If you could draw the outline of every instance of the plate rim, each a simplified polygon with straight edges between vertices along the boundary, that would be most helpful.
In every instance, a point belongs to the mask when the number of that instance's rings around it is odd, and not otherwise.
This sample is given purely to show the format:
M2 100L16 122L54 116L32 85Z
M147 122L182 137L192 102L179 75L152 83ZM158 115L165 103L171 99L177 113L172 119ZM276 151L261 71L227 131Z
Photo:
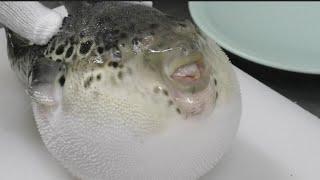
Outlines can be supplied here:
M203 5L208 2L195 2L189 1L188 3L188 7L191 17L198 27L205 33L215 41L218 45L234 54L239 56L247 60L258 64L277 69L292 72L308 74L319 75L320 73L320 69L303 69L295 67L285 65L280 63L276 63L273 61L269 61L264 58L259 57L251 55L248 54L236 48L234 48L229 44L218 38L218 36L213 32L207 29L209 28L202 23L200 23L202 18L198 15L200 14L196 6Z

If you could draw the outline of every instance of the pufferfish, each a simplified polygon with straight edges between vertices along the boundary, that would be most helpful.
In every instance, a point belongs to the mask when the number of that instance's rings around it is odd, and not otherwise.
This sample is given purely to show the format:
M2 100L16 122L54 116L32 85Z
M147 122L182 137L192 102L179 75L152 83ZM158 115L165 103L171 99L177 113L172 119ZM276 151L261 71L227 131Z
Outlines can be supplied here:
M191 180L198 179L214 167L230 145L237 131L241 112L241 101L238 81L227 57L217 44L203 33L189 21L176 18L144 5L125 2L67 2L65 6L70 14L64 20L60 31L44 46L33 45L7 28L8 54L12 67L25 85L27 93L30 97L34 116L41 137L49 152L74 176L82 180Z

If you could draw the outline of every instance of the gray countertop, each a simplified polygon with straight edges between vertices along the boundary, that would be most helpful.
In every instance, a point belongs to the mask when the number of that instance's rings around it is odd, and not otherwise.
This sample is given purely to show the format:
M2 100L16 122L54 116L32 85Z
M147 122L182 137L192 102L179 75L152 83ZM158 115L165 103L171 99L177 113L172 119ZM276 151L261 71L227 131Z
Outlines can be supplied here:
M249 61L234 54L225 50L230 59L233 64L268 86L279 93L296 103L305 109L320 118L320 75L314 75L291 72L276 69L257 64ZM192 20L189 12L188 5L188 1L171 2L173 1L169 2L154 2L154 7L168 14Z

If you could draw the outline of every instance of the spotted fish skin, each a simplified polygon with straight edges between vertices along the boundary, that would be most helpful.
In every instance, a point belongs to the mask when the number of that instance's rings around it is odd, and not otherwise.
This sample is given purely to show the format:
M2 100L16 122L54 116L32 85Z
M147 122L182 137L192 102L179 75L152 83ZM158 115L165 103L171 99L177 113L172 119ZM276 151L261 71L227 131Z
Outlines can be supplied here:
M227 57L216 44L202 33L192 23L165 14L153 8L141 5L122 2L65 2L69 15L65 19L59 32L44 46L33 45L6 28L8 47L8 52L12 67L26 86L27 91L32 100L34 116L43 141L52 155L75 176L84 180L125 179L197 179L211 169L218 161L230 144L237 130L241 111L239 85Z

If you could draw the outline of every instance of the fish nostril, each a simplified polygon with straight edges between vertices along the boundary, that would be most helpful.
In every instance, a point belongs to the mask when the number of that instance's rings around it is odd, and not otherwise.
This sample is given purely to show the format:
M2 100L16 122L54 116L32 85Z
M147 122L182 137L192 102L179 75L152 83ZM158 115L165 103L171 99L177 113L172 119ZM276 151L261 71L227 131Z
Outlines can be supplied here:
M65 83L65 76L63 74L59 79L59 83L61 87L63 87Z

